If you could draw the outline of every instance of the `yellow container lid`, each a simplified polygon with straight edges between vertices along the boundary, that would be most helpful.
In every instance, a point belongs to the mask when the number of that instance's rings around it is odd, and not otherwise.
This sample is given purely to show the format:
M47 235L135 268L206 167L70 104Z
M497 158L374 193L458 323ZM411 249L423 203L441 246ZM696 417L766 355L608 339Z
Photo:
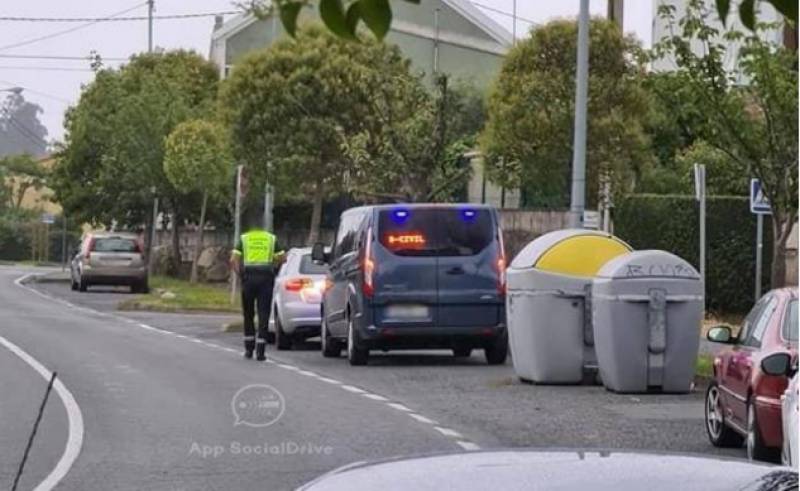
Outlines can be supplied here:
M576 235L563 240L552 246L541 255L534 265L535 269L574 276L592 277L610 260L632 250L628 245L612 236L592 235Z

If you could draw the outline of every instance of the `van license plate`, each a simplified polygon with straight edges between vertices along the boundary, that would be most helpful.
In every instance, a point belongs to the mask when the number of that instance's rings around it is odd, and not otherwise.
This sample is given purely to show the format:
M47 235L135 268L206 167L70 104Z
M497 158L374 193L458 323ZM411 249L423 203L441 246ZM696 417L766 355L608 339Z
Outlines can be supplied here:
M408 305L391 305L386 308L386 317L394 319L425 319L429 317L429 310L427 306L423 305Z

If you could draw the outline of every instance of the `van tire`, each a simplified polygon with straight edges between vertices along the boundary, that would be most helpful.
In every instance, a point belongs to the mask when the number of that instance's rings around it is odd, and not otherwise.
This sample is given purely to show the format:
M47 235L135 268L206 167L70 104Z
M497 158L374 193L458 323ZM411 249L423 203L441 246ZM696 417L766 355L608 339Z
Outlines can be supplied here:
M490 365L500 365L505 363L508 355L508 337L507 330L503 330L502 334L495 339L491 344L484 349L486 361Z
M320 333L321 351L324 358L336 358L340 357L342 349L341 343L337 340L332 338L327 327L327 323L325 319L325 314L323 311L320 329Z
M347 354L348 360L351 366L361 366L366 365L369 357L369 350L363 347L356 329L350 316L348 316L348 325Z

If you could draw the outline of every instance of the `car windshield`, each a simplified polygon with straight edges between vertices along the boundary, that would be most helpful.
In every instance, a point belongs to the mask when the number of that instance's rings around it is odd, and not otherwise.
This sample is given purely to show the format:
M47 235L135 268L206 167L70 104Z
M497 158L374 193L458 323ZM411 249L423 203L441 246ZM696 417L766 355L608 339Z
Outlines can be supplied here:
M465 207L461 209L449 208L400 208L380 211L377 231L380 243L395 255L406 256L469 256L476 255L488 246L496 236L491 214L488 210Z
M323 275L327 273L327 265L314 263L312 259L310 254L304 254L300 259L299 269L299 273L303 274L316 275Z
M792 299L789 303L786 318L782 330L782 334L785 339L796 342L798 341L798 299Z
M109 253L113 252L120 253L132 253L139 252L139 247L136 240L127 238L98 238L93 242L92 251L95 252L105 252Z

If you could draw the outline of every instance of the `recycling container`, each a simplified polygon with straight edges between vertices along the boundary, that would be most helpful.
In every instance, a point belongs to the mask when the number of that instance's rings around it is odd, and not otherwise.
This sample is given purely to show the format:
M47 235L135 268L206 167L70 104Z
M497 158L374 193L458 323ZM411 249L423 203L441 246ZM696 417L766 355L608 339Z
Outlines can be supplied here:
M597 359L603 383L608 389L618 392L659 392L682 393L689 391L693 380L699 345L699 335L704 309L704 288L700 275L688 262L668 252L651 250L633 252L620 256L605 264L596 275L591 288L594 337Z
M586 300L595 273L608 261L631 250L629 246L614 236L602 232L579 229L567 229L546 234L530 242L514 259L507 270L506 310L513 364L517 376L522 380L541 384L578 383L583 382L585 369L596 369L589 304Z

